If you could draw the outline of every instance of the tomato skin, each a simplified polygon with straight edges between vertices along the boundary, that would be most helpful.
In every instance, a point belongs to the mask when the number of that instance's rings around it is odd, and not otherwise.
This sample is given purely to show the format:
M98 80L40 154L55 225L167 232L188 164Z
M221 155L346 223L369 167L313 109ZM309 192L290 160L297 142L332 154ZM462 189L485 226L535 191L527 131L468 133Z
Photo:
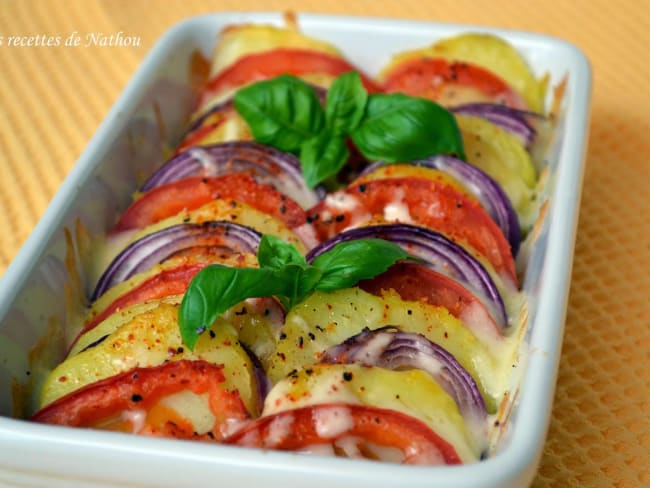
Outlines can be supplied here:
M506 275L513 283L517 283L514 262L509 245L501 230L482 207L476 202L450 186L431 179L411 177L401 177L369 181L361 184L350 186L329 196L309 211L308 216L321 240L329 239L347 228L359 226L377 217L386 221L399 221L423 226L440 232L455 240L468 243L488 260L498 272ZM388 215L386 210L391 205L409 210L408 214L397 218Z
M151 300L184 293L188 286L191 280L199 271L210 263L206 262L184 265L172 269L164 270L148 279L133 289L117 298L91 320L85 324L75 339L70 346L70 350L82 335L91 330L111 315L116 312L129 306Z
M200 105L217 93L223 92L252 82L270 78L284 74L289 74L297 76L314 73L322 73L337 76L350 71L358 71L360 70L341 58L330 54L304 49L295 49L280 48L244 56L213 78L208 82ZM380 87L365 74L360 73L364 85L370 93L382 91Z
M484 317L488 320L484 327L489 327L491 334L497 337L503 336L500 329L494 320L489 314L480 300L456 281L444 275L422 265L414 263L397 263L381 274L371 279L359 282L358 286L367 292L380 297L382 290L394 289L402 299L410 301L423 301L432 305L445 307L454 317L461 319L463 312L470 307L480 307L484 312Z
M185 210L192 210L217 199L235 200L249 205L284 222L290 228L295 228L306 223L306 213L296 202L270 186L257 183L251 176L241 173L235 173L214 177L193 177L184 179L155 188L141 196L127 208L114 230L119 231L142 228Z
M384 82L383 89L387 92L399 92L414 96L418 96L435 100L440 100L445 89L456 87L462 88L464 87L473 88L495 103L502 103L513 108L528 110L528 106L520 95L515 91L502 79L488 70L476 65L462 62L451 62L442 58L428 58L424 57L407 61L392 71Z
M91 384L81 388L57 400L41 409L32 416L31 420L43 423L82 427L92 427L101 425L104 420L124 411L143 410L149 412L161 398L180 391L189 390L198 395L205 393L209 395L210 410L218 419L212 431L205 436L205 440L212 439L219 440L223 438L226 431L226 422L233 419L241 421L248 419L248 414L237 392L227 392L219 385L225 381L223 366L200 361L179 360L148 368L137 368ZM196 439L197 435L181 423L175 422L171 424L163 419L160 423L145 426L141 434Z
M98 313L86 321L82 329L73 343L82 335L93 328L113 313L132 305L165 297L184 293L194 275L204 267L214 263L222 263L227 260L230 266L241 267L246 266L247 260L244 255L234 255L227 251L218 248L219 241L205 242L206 247L201 246L202 242L197 242L197 246L175 253L177 260L170 266L149 277L113 300ZM232 259L228 260L228 256L237 256ZM211 243L216 247L210 247Z
M202 146L232 140L252 140L252 135L250 129L244 119L241 118L235 108L232 98L222 103L221 103L210 109L193 123L192 128L186 133L174 152L174 156L195 146ZM226 126L231 123L231 130ZM236 129L233 129L233 124Z
M192 147L201 145L202 141L208 137L208 136L225 122L228 117L233 115L231 110L230 112L226 112L217 114L213 118L186 135L174 152L174 156Z
M453 446L440 437L421 421L397 411L354 404L321 404L312 406L283 411L273 415L264 416L249 424L224 440L224 443L248 447L269 448L290 451L300 450L313 445L331 443L344 436L353 436L378 445L399 448L405 455L403 464L428 464L434 459L438 459L443 464L462 464ZM349 428L330 437L320 437L317 424L319 413L331 408L342 408L348 410L354 422ZM271 432L273 422L278 420L284 424L291 427L284 429L281 436Z

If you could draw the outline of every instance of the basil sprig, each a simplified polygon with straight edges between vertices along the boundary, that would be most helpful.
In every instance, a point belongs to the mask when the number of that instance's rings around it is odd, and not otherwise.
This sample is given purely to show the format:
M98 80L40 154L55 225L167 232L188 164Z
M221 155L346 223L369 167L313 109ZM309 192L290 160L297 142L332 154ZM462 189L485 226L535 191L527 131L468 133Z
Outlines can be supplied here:
M359 126L364 116L365 108L368 98L368 94L363 86L359 72L351 71L340 76L334 81L327 94L325 112L327 127L332 130L335 135L344 136L350 133Z
M363 121L351 134L352 140L364 156L370 160L378 160L390 163L420 159L440 153L453 153L464 158L462 139L454 116L441 106L430 100L396 93L392 94L374 94L369 97Z
M433 101L401 94L367 94L358 72L352 71L339 76L328 91L324 111L312 86L293 76L285 75L249 85L236 93L234 99L235 107L248 124L256 141L299 156L302 171L308 186L313 187L338 173L346 162L350 154L345 141L350 137L360 152L368 159L389 162L409 161L443 153L465 158L461 134L455 119L451 113Z
M414 257L395 244L381 239L361 239L339 243L313 260L309 265L302 254L292 245L270 235L263 235L258 250L259 268L234 268L216 264L205 267L192 280L186 291L179 310L179 324L182 341L192 351L198 339L222 313L245 299L270 296L276 296L288 310L315 291L327 292L353 286L361 280L371 278L385 271L396 261Z
M311 87L298 78L286 74L272 79L258 82L241 89L235 94L234 103L236 109L248 124L256 141L276 148L286 152L293 152L299 150L304 141L320 133L325 124L325 115L317 95Z

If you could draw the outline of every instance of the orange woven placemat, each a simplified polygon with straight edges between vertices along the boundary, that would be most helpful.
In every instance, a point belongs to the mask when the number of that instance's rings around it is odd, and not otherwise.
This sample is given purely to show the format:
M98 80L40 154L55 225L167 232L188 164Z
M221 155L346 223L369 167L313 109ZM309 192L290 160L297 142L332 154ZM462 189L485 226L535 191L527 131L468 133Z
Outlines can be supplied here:
M650 179L650 68L645 51L650 42L650 4L646 1L506 1L438 0L432 3L419 0L288 0L150 1L140 0L100 1L0 0L0 157L0 275L5 270L117 96L157 38L175 22L197 13L232 10L283 10L381 16L478 24L542 32L566 39L585 51L595 71L590 139L565 339L551 425L535 486L650 487L650 308L647 294L650 288L650 210L646 187ZM8 46L8 36L66 36L74 32L122 32L142 38L140 47L122 47Z

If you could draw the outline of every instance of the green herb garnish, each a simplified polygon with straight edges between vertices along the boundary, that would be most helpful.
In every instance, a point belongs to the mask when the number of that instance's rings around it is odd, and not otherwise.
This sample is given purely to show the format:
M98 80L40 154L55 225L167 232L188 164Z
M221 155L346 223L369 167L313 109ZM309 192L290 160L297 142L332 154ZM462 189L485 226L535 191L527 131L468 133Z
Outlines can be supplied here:
M351 134L352 139L357 147L366 158L390 163L420 159L441 153L454 154L464 158L462 138L454 116L434 101L397 94L374 94L369 97L362 123Z
M353 286L361 280L371 278L385 271L396 261L414 257L395 244L381 239L362 239L338 243L308 264L302 254L292 245L270 235L263 235L258 250L259 268L234 268L216 264L204 268L193 278L183 298L179 312L179 324L182 340L189 349L193 350L198 339L222 313L243 300L250 298L276 296L288 310L315 291L332 291Z
M234 97L234 106L248 124L255 140L263 144L269 145L286 152L293 152L298 151L304 141L320 133L325 126L325 115L317 95L310 86L298 78L288 75L283 75L272 79L257 82L239 90Z
M389 162L409 161L443 153L465 158L460 131L453 115L437 103L426 99L399 94L367 94L358 73L353 71L339 76L328 91L324 111L311 85L291 75L285 75L252 84L238 91L234 98L235 107L248 124L256 141L298 155L307 185L313 187L338 173L350 156L345 142L349 136L363 155L370 160Z

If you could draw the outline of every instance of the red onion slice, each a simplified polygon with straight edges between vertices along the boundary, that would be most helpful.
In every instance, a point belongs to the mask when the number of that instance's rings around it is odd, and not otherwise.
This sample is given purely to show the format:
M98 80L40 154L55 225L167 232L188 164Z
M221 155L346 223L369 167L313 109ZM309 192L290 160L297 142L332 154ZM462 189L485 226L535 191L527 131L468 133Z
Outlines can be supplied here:
M479 103L472 103L457 106L452 108L451 111L459 114L480 117L498 126L516 137L528 148L534 140L537 132L527 119L527 117L542 117L535 113L516 109L501 104Z
M195 130L202 126L207 119L213 115L225 111L230 110L234 110L234 105L232 97L230 97L223 101L212 106L193 121L185 132L185 137Z
M498 289L490 275L481 263L463 248L438 232L410 224L383 224L350 229L345 231L313 248L306 256L308 262L312 262L317 256L327 251L339 242L367 238L379 238L394 242L412 254L424 260L427 266L460 282L482 300L491 315L502 330L507 329L508 323L504 302Z
M226 221L209 221L201 223L185 223L172 226L150 234L132 243L116 256L101 276L91 297L91 302L95 300L112 287L126 280L135 274L146 270L183 250L196 247L213 246L225 247L235 252L246 253L256 253L261 236L257 231L245 226Z
M420 334L403 332L397 326L388 326L373 330L367 329L326 350L321 358L321 363L336 364L346 364L355 363L367 366L374 366L393 370L408 369L420 369L430 374L454 400L464 418L472 424L472 430L480 429L479 438L484 442L487 416L486 406L475 380L451 354L443 348Z
M297 201L304 208L311 207L324 197L324 188L312 190L307 187L301 172L300 164L297 158L291 154L282 152L274 148L249 141L232 141L213 145L192 147L176 155L155 172L143 185L139 191L145 192L168 183L195 176L213 177L231 173L246 173L253 177L258 183L270 185Z

